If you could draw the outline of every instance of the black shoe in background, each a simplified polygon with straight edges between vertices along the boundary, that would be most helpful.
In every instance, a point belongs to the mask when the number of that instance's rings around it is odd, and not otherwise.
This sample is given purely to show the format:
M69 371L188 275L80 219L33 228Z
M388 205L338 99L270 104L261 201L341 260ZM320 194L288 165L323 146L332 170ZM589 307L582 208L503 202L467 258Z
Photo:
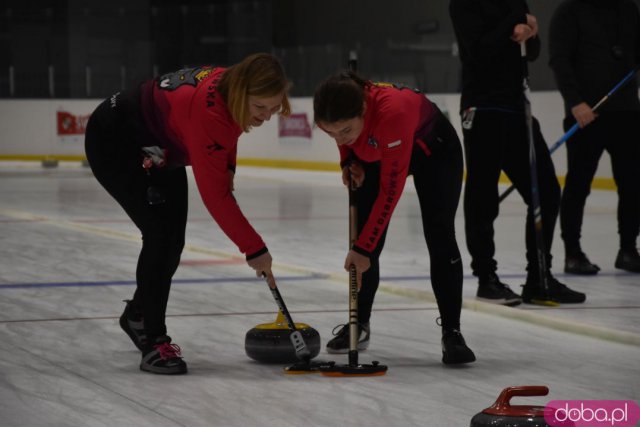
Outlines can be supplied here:
M625 250L621 249L618 253L615 263L616 268L636 273L640 273L640 255L635 247L634 249Z
M479 277L477 293L476 298L485 302L509 306L516 306L522 303L521 297L510 289L508 285L502 283L495 273L492 273L487 275Z
M582 303L587 299L585 294L571 289L556 279L549 273L547 273L547 278L548 290L545 290L542 281L534 276L528 277L523 289L522 296L523 302L531 304L538 304L545 305L545 302L564 304L569 304Z
M567 254L565 257L565 263L564 272L569 274L582 275L593 275L597 274L600 270L599 266L592 263L583 252L579 252L571 255Z

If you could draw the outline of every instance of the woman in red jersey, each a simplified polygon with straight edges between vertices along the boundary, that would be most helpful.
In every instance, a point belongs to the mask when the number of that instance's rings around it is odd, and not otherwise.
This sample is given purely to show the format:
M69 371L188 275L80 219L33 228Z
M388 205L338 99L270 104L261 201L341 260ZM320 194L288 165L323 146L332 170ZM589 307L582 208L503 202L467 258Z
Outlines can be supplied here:
M136 273L137 286L132 300L128 301L119 323L142 353L141 370L161 374L182 374L188 371L179 349L167 335L165 316L172 278L178 266L185 239L188 193L185 166L191 165L202 200L215 221L246 257L247 263L259 275L266 273L269 283L273 283L272 259L264 242L242 213L232 193L238 140L242 133L260 125L276 113L288 115L290 110L287 92L290 85L280 62L271 54L255 54L228 68L209 66L182 70L147 81L133 90L115 94L98 106L88 122L85 143L86 155L93 172L100 183L123 208L141 232L143 242Z
M455 235L454 221L461 190L463 165L460 141L453 127L436 106L418 91L389 84L367 81L352 72L333 75L318 86L314 98L314 119L317 125L336 141L340 152L343 181L347 186L350 174L358 188L355 193L357 209L358 238L347 254L345 268L355 265L360 289L358 296L358 313L359 329L358 350L367 349L370 335L369 322L374 298L379 282L379 257L383 247L388 225L396 205L402 193L407 176L412 174L421 209L424 234L430 255L431 279L441 317L443 362L447 364L469 363L475 361L475 355L467 346L460 330L460 319L462 296L462 265ZM349 345L349 328L346 324L327 345L327 351L334 353L347 352Z

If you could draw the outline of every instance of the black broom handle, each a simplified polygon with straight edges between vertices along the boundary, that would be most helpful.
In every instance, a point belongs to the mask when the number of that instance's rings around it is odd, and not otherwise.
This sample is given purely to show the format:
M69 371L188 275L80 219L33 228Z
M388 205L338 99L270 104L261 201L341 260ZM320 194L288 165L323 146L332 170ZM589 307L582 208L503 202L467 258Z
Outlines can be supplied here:
M295 324L292 318L276 285L274 283L274 287L268 286L280 310L284 316L290 329L294 331L296 330ZM266 274L263 273L262 276L269 285Z
M537 163L535 149L535 143L533 133L533 121L531 105L529 82L529 75L527 59L526 42L520 42L523 71L522 87L524 98L524 109L528 143L529 147L529 160L531 188L531 208L533 213L533 217L536 246L537 252L539 277L546 297L549 295L549 284L547 276L547 267L546 252L544 242L543 228L537 169Z
M358 363L358 354L357 350L358 334L358 301L357 274L355 266L353 264L349 266L349 331L350 335L349 350L349 366L356 366ZM349 200L349 251L353 246L358 238L357 211L357 207L355 193L356 189L356 185L349 171L349 184L348 188ZM350 71L357 72L357 55L355 51L350 51L348 66Z
M262 276L265 280L280 310L284 316L287 322L289 327L292 332L289 337L294 349L296 355L299 359L307 361L310 357L310 351L305 342L301 332L297 330L294 322L274 281L273 287L270 286L268 279L265 273L263 271Z

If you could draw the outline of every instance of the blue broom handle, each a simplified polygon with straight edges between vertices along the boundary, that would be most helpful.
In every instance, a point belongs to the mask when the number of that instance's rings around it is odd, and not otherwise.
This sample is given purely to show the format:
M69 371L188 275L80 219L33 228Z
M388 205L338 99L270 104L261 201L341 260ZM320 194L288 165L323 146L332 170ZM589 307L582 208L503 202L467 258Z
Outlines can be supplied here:
M639 68L634 68L600 100L596 103L592 109L595 112L601 106L616 92L637 74ZM562 137L549 148L550 155L554 152L571 137L580 129L579 124L575 123ZM512 185L500 195L499 200L501 202L516 188Z
M631 71L615 86L601 99L593 106L592 111L597 111L599 107L603 105L609 98L623 86L632 78L634 77L638 70L637 68ZM554 152L561 145L565 142L579 130L579 124L575 123L559 140L550 147L550 154Z

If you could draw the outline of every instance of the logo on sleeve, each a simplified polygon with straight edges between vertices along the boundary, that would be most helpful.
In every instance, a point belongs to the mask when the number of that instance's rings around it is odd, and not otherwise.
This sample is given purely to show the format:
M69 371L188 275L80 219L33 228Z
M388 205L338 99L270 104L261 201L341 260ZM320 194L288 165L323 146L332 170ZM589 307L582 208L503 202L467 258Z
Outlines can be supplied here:
M198 83L203 80L212 73L214 69L211 67L200 67L196 68L183 69L170 73L165 74L158 78L158 86L162 89L171 91L179 88L184 85L197 86Z
M387 148L393 148L398 146L401 145L402 140L399 140L392 142L387 145Z
M375 148L379 147L377 142L373 137L369 137L367 144Z

